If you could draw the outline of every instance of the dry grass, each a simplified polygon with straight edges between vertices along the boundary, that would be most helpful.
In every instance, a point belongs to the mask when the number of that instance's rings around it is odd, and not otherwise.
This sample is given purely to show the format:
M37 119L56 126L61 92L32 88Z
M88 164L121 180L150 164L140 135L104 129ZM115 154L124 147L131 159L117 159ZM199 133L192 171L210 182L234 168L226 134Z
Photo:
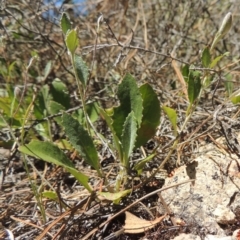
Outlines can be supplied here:
M239 128L239 112L237 108L233 108L231 103L225 101L226 95L223 82L230 73L234 91L239 88L239 28L240 24L238 16L240 5L235 1L178 1L150 0L94 1L88 0L85 7L89 13L85 16L73 12L71 3L65 6L73 23L79 29L80 49L78 49L90 67L91 76L87 99L97 99L103 107L111 107L115 99L117 85L126 72L132 73L140 83L149 82L158 94L162 104L176 109L178 116L178 125L183 124L188 103L185 83L179 70L186 63L201 68L201 52L205 46L210 45L221 21L227 12L233 12L234 24L226 39L220 42L214 51L215 56L229 51L230 55L222 60L217 69L217 80L222 79L218 85L214 82L204 94L191 120L182 133L179 146L165 167L169 174L176 166L176 158L181 165L187 162L198 152L198 144L210 141L208 134L216 138L222 135L219 125L214 124L212 100L214 96L215 107L222 106L219 117L227 117L234 120L233 129ZM52 201L46 198L42 199L47 221L43 220L23 165L21 156L16 149L9 155L4 155L0 162L1 172L0 221L3 225L1 239L6 237L5 228L10 230L17 239L83 239L91 230L98 229L91 237L85 239L140 239L144 234L133 236L125 234L117 236L111 235L120 230L124 219L122 214L102 228L98 228L110 215L116 213L136 200L159 187L148 185L136 190L122 201L121 205L115 206L108 202L96 200L93 195L90 199L88 194L67 174L61 169L36 159L32 161L45 181L30 166L30 176L36 183L37 191L48 190L46 182L50 183L58 194L58 201ZM3 73L5 67L0 68L0 77L1 87L20 85L26 85L25 67L29 62L33 51L38 53L39 58L31 67L29 72L27 86L35 85L37 89L57 77L67 83L71 94L75 92L76 86L70 70L70 64L59 25L60 11L52 5L44 6L39 2L10 0L2 10L2 23L6 29L0 29L3 36L0 48L2 67L16 61L15 69L8 78ZM167 117L162 114L160 127L154 139L143 148L148 154L156 144L162 143L161 151L148 168L157 167L168 153L173 136L172 129ZM196 222L191 226L173 226L169 223L165 222L144 235L150 239L169 239L180 232L191 232L198 233L199 229ZM145 207L135 206L132 211L144 218L150 219L149 208L154 217L159 214L154 208L158 200L158 195L142 200ZM95 177L95 172L90 170L77 155L74 159L75 166L91 176L91 182L97 190L102 183ZM100 145L99 152L108 169L114 164L110 154L103 152ZM39 76L44 76L44 70L49 60L53 62L51 70L43 80L39 80ZM6 141L9 130L1 129L1 141ZM62 134L53 124L54 141ZM97 127L100 132L106 132L105 125L99 121ZM143 155L141 151L134 154L133 159ZM46 14L50 8L55 15ZM101 11L103 18L99 18ZM72 103L76 104L73 97Z

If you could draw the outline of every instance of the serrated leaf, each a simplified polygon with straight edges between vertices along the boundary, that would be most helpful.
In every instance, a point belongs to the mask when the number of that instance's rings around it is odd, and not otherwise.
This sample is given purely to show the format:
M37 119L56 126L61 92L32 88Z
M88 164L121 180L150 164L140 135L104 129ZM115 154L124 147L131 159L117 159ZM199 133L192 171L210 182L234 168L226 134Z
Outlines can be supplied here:
M201 89L201 85L200 72L196 71L190 71L189 75L188 86L188 97L191 104L196 100L199 95Z
M140 127L137 132L137 136L136 147L139 147L143 145L149 140L153 137L160 122L160 113L161 115L160 103L158 99L157 95L149 84L146 83L139 88L143 101L143 111L142 115L143 115Z
M123 159L123 163L126 168L128 168L129 164L129 158L133 150L135 144L137 133L137 122L133 110L128 116L124 124L122 136L122 143Z
M70 173L90 192L92 192L91 188L88 184L88 177L82 173L75 169L74 165L73 164L61 150L56 146L49 142L45 142L33 140L28 144L18 147L19 151L25 154L35 157L39 158L47 162L55 164L64 168Z
M174 135L177 136L177 114L175 110L171 108L164 106L162 108L167 115L173 127L174 131Z
M66 44L67 47L69 52L73 55L74 55L75 51L78 46L79 42L77 34L77 30L76 29L72 29L74 30L71 30L67 32L65 40Z
M202 65L207 68L207 66L208 68L211 62L211 55L208 47L205 47L202 53L202 59L201 57L202 63Z
M89 74L89 72L88 68L86 64L81 57L81 56L75 54L74 57L74 63L75 67L78 80L82 83L85 88L86 86Z
M117 151L119 159L122 159L122 149L118 136L117 136L112 124L113 122L112 118L101 108L99 106L99 112L101 116L106 122L112 134L113 138L114 145Z
M123 126L126 119L130 112L133 111L138 125L140 126L141 121L142 117L143 106L142 105L142 98L135 79L132 75L128 74L126 74L121 83L119 86L117 94L118 97L120 102L120 106L114 109L114 113L112 117L113 121L113 127L119 139L121 140L122 130L123 132Z
M82 156L86 162L90 165L98 172L99 176L101 176L100 165L100 164L97 152L92 140L88 133L77 120L72 117L71 115L64 113L62 117L62 124L65 129L65 132L70 142L73 146Z
M61 24L61 28L64 34L66 34L68 31L69 30L71 29L71 23L69 17L65 11L62 15L60 22Z

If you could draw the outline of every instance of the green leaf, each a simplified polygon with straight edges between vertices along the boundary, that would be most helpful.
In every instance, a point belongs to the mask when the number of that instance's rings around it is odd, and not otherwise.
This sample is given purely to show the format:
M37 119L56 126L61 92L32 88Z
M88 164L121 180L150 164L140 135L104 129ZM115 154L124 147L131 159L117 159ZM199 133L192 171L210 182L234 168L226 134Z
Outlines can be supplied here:
M77 34L77 30L76 29L72 29L74 30L71 30L67 32L65 40L66 44L67 47L69 52L73 55L74 55L74 53L79 44L79 42Z
M16 73L17 62L15 61L11 63L8 67L8 75L9 77L13 77L17 74Z
M77 76L78 80L81 82L84 87L86 87L87 82L89 74L89 72L88 68L86 64L82 59L81 56L75 54L74 57L74 63Z
M40 123L35 126L34 127L35 130L38 134L39 135L43 138L41 139L48 140L52 139L51 133L52 134L49 130L49 123L47 122L43 122L41 123Z
M138 172L138 176L139 175L142 173L143 169L147 162L148 163L151 159L152 161L152 158L156 156L156 153L155 153L153 154L152 154L141 160L134 166L134 169Z
M92 123L93 123L98 120L99 116L99 114L98 103L96 102L92 102L87 104L86 105L87 114ZM80 124L84 125L86 123L86 119L84 114L83 109L79 109L76 113L75 115L74 113L74 118L76 115L76 117L80 123Z
M205 47L202 53L202 60L201 58L202 62L202 65L207 68L207 66L208 68L211 62L211 55L208 47Z
M236 96L234 96L230 98L233 104L239 104L240 102L240 95Z
M67 86L59 79L57 78L55 78L50 89L50 94L51 94L54 101L59 103L67 109L70 107L70 97Z
M54 142L60 149L62 149L66 150L66 149L70 151L74 151L74 149L70 143L65 139L59 139Z
M49 198L47 199L56 200L54 201L58 200L58 196L56 192L52 191L45 191L43 192L42 193L42 197Z
M188 86L188 97L191 104L196 100L199 95L201 89L201 85L200 72L196 71L190 71L189 75Z
M98 120L99 117L98 104L97 102L94 102L90 103L86 105L86 109L88 116L92 123Z
M56 102L51 100L50 102L49 100L48 107L49 113L52 115L60 113L60 111L65 110L65 107L60 104Z
M39 158L47 162L55 164L64 168L70 173L90 192L92 192L91 188L88 184L88 177L82 173L75 169L74 165L73 164L61 150L56 146L49 142L45 142L33 140L29 144L22 146L18 147L19 151L25 154L35 157Z
M233 91L233 86L234 88L232 80L232 75L231 74L227 74L226 77L226 81L224 81L224 85L227 92L227 96L230 96L231 95Z
M69 30L71 29L71 23L68 15L66 15L68 14L64 12L62 15L60 22L61 24L61 28L64 34L66 34L68 31Z
M15 143L14 140L10 140L6 141L7 140L0 140L0 147L3 148L4 148L9 150L13 148L11 147L13 147Z
M65 129L65 132L68 137L70 142L73 146L82 156L88 164L90 164L98 173L101 177L100 164L97 152L92 140L87 131L81 126L79 122L70 115L65 113L64 113L62 117L62 124Z
M50 61L48 61L45 67L44 72L44 79L46 79L50 73L52 69L52 62Z
M122 198L131 193L132 190L130 189L128 190L120 191L116 193L102 192L98 192L98 195L103 197L108 200L113 201L114 201L115 204L118 204L120 202L121 198Z
M221 55L217 57L211 62L210 67L210 68L214 68L217 64L223 57L223 55Z
M97 119L98 121L99 116L98 103L96 102L92 102L88 104L87 103L86 108L87 114L92 123L94 123ZM76 111L72 116L76 118L79 122L80 124L85 126L86 122L86 120L83 110L84 109L80 109Z
M60 112L60 110L67 109L69 109L70 105L70 98L67 87L66 86L60 79L56 78L49 87L49 85L44 85L39 93L37 98L35 102L34 103L34 114L37 119L41 119L47 115L47 113L50 114L55 114Z
M49 93L49 89L50 89L48 85L44 85L41 89L39 93L35 102L34 103L34 114L37 119L41 119L47 115L48 102L52 99L52 97Z
M212 50L219 41L228 33L231 28L232 24L232 15L230 11L224 18L220 28L218 32L217 32L215 36L210 50Z
M5 128L10 126L8 125L6 125L6 119L7 121L7 122L11 124L12 129L15 128L21 128L23 124L22 125L22 121L20 121L14 118L10 118L6 117L4 122L3 117L0 116L0 127Z
M209 87L209 86L211 83L213 79L214 75L206 74L206 75L203 80L202 86L205 88Z
M11 107L11 99L7 97L1 97L0 100L0 108L3 112L5 114L9 116L10 117L11 110L10 105Z
M186 83L188 82L189 70L189 65L184 65L181 70L183 76Z
M224 53L224 54L217 57L212 61L209 67L212 68L214 68L217 64L224 56L228 56L229 54L229 52L228 52Z
M45 191L41 193L42 197L50 199L54 201L59 202L59 198L56 192L52 191ZM66 209L67 209L67 205L64 203L62 202L64 201L60 201L61 206L65 208Z
M117 136L112 124L113 120L112 119L103 109L99 107L99 112L101 116L106 122L112 134L113 138L114 145L117 151L119 159L122 159L122 149L118 136Z
M129 158L131 154L135 144L137 133L137 124L135 116L133 112L133 110L128 116L124 124L122 137L122 141L123 159L123 163L126 168L128 168L129 164Z
M177 114L175 110L171 108L164 106L162 106L162 108L167 115L173 127L174 131L174 136L177 136Z
M143 101L143 115L140 127L138 130L137 135L137 141L135 147L139 147L143 145L150 139L153 137L160 122L160 113L161 115L160 103L158 99L157 95L149 84L146 83L139 88Z
M48 112L52 115L57 114L66 109L65 108L65 107L58 103L54 101L49 101L48 106ZM55 117L54 120L56 120L57 123L61 125L61 116L57 116L59 117Z
M119 139L121 140L122 130L123 132L123 126L126 119L130 112L133 111L136 119L137 121L138 126L140 126L142 117L142 110L143 110L141 93L140 92L137 86L135 78L131 75L130 74L126 74L126 75L123 79L121 84L119 86L117 94L120 102L120 106L114 109L114 113L112 117L113 121L113 127Z
M0 98L4 98L8 97L8 93L6 89L0 88Z

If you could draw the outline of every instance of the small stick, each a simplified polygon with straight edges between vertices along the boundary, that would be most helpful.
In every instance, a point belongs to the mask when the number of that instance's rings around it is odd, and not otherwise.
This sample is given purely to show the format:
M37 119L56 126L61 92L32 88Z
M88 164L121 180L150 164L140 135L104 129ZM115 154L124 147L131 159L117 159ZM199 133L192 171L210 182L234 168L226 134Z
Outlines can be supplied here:
M90 238L97 230L105 225L121 214L123 213L130 208L144 199L156 194L163 191L171 188L174 187L187 183L195 181L195 179L190 179L192 180L187 180L164 188L158 189L148 194L137 200L120 211L111 217L101 224L96 228L91 231L86 235L82 238L82 240L86 240L90 239Z

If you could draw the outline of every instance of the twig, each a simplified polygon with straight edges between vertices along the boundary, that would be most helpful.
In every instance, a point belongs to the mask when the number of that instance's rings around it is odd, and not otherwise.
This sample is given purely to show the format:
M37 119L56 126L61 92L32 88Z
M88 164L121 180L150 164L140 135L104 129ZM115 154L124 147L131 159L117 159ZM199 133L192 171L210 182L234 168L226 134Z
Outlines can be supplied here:
M112 217L108 219L104 222L101 224L96 228L91 231L86 235L82 238L82 240L86 240L90 239L90 238L97 230L105 225L121 214L125 212L127 210L135 205L144 199L154 195L165 190L181 185L187 183L195 181L195 179L191 179L193 180L189 180L178 183L174 185L173 185L163 188L156 190L142 197L126 207L117 213L112 216Z
M46 234L48 234L49 230L55 225L59 222L70 213L77 211L78 209L84 205L85 205L89 198L90 197L87 197L85 198L76 206L68 211L65 212L60 216L44 229L44 231L34 240L39 240L43 239Z

